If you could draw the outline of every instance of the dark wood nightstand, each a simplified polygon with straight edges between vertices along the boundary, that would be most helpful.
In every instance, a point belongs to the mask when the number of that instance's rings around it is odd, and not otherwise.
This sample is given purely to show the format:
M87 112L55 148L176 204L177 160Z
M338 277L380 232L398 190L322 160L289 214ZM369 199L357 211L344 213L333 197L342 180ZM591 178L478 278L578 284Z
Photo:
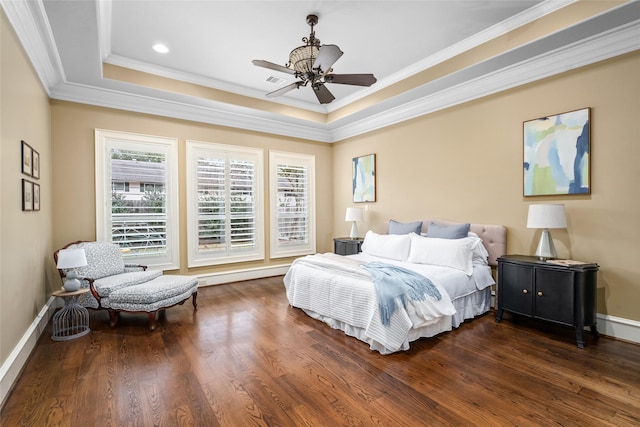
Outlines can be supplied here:
M567 265L559 265L539 260L536 256L509 255L498 258L498 298L496 322L501 322L504 310L514 314L547 321L575 328L577 347L584 348L583 328L589 326L592 334L597 338L598 334L596 323L596 290L598 265L594 263Z
M356 254L361 252L361 247L363 240L362 238L356 238L352 239L347 237L341 237L339 238L334 238L334 253L341 255L349 255Z

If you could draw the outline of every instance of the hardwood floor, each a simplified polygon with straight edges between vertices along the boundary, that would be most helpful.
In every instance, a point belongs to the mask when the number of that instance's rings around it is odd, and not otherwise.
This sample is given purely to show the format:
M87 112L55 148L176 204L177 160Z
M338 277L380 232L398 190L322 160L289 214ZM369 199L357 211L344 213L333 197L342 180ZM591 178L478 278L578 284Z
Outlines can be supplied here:
M288 306L281 276L199 289L197 313L189 303L169 309L153 333L146 330L146 315L123 315L117 328L109 328L107 312L91 312L91 334L73 341L55 342L50 339L52 327L45 331L0 414L1 426L187 426L434 426L489 425L628 426L640 424L640 346L601 337L597 342L587 335L585 350L576 348L573 330L535 322L513 323L508 317L497 325L492 313L465 323L458 330L412 343L410 351L384 356L372 351L365 344L306 316L301 310Z

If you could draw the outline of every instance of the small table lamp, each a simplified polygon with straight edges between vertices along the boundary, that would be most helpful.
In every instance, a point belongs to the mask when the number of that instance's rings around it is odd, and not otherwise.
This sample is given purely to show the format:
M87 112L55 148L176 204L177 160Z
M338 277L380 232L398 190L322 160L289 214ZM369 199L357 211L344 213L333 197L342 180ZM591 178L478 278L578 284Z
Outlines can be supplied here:
M364 219L363 214L363 210L360 208L347 208L345 217L345 221L352 221L352 226L350 236L351 240L352 239L358 238L358 231L356 222L358 221L362 222Z
M62 249L58 253L57 269L71 269L65 273L65 280L63 286L65 291L70 292L76 291L80 288L81 283L77 276L77 272L73 269L85 266L87 265L87 261L85 251L84 249Z
M559 229L567 227L565 208L564 204L537 204L529 206L527 228L539 228L543 229L541 237L535 254L541 260L551 259L556 258L556 251L549 230L553 228Z

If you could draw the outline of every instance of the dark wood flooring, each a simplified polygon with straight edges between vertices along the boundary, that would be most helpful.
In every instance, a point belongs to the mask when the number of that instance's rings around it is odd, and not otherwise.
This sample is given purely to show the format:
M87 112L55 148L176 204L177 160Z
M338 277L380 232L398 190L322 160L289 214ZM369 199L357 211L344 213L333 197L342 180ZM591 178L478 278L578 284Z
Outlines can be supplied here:
M497 325L491 313L466 323L457 330L413 343L409 351L386 356L370 351L367 345L306 316L302 311L288 306L281 276L199 289L197 313L189 303L169 309L153 333L146 330L147 318L143 315L123 315L117 328L110 329L106 312L91 312L91 334L70 342L52 342L50 325L43 335L0 413L1 426L449 426L631 426L640 424L640 346L602 337L596 342L588 334L586 349L576 348L573 331L527 320L515 325L508 317Z

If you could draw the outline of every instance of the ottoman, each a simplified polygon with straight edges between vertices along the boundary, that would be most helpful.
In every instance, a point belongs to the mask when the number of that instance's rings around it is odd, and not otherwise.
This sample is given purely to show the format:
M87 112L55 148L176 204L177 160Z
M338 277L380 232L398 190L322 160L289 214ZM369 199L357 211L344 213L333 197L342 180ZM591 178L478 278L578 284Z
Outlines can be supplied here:
M178 304L183 304L189 297L193 297L194 312L197 310L197 277L176 275L163 275L146 282L120 289L111 293L108 298L109 304L110 323L111 327L115 327L118 320L118 313L122 311L136 313L147 313L149 320L149 329L153 331L155 327L156 314L168 308Z

